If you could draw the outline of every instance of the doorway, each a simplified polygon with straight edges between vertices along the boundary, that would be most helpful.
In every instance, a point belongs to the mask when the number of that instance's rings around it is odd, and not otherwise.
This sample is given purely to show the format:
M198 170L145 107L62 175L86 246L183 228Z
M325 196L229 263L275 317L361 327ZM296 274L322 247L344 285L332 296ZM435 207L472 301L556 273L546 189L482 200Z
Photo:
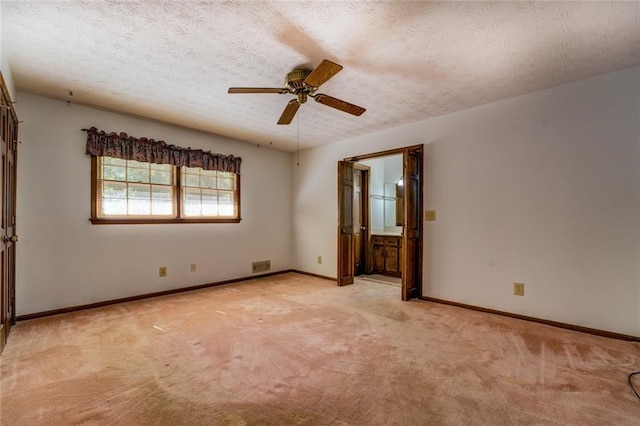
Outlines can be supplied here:
M422 236L423 230L421 216L423 205L422 195L423 169L423 145L407 147L346 158L338 163L338 217L338 285L353 284L355 276L364 273L381 272L385 275L401 276L402 300L407 300L421 296L422 282ZM375 161L398 155L401 159L401 171L391 172L399 175L396 182L371 183L372 167ZM383 220L373 218L368 211L381 210ZM377 201L381 209L376 209L373 203Z
M16 228L16 173L18 120L3 77L0 73L0 186L2 193L2 199L0 213L0 354L6 343L11 326L15 323L15 259L16 250L15 245L17 241Z

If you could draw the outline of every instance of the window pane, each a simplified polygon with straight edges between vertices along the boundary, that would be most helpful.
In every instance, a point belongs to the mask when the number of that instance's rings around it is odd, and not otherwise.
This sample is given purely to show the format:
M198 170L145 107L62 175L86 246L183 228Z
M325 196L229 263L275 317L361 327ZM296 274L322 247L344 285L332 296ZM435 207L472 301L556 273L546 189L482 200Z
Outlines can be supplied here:
M151 197L150 185L145 185L129 184L128 191L128 197L131 199L144 199L149 200Z
M150 179L149 169L148 166L144 168L145 169L128 167L128 173L127 180L130 182L136 182L149 183Z
M185 200L192 201L196 201L199 203L201 199L201 193L199 189L189 188L185 188L184 192L185 196Z
M203 203L202 206L202 216L218 216L218 204Z
M152 196L153 200L171 200L172 198L172 188L170 187L153 185L152 188Z
M201 187L208 188L216 188L216 178L211 176L202 176L201 179Z
M218 188L221 189L230 190L234 190L235 188L235 179L236 175L231 173L223 172L219 172L218 184Z
M216 216L218 213L218 206L217 191L207 190L202 190L202 215L207 216Z
M219 191L218 197L219 201L219 216L235 216L234 194L233 192Z
M126 169L125 167L105 165L102 170L102 178L108 180L113 180L126 181Z
M151 173L151 180L150 178L151 183L171 185L173 182L172 173L171 171L167 171L153 170L152 168Z
M151 203L149 199L144 200L142 199L130 199L128 205L128 215L151 215Z
M201 189L201 194L202 202L205 203L217 203L217 191L213 190L203 189L202 191Z
M186 202L183 204L184 216L187 217L200 216L200 204L198 203L194 203Z
M102 211L104 215L126 215L127 211L127 183L109 182L103 182L102 191Z
M127 203L126 199L122 199L102 198L102 213L105 215L127 215Z
M155 200L155 198L152 202L152 215L173 215L173 205L172 201L162 200Z
M166 171L172 171L173 168L174 167L169 164L162 164L150 163L150 166L151 170Z
M103 182L102 195L105 198L115 198L126 199L127 195L127 183L109 182Z
M200 190L198 189L184 188L183 207L183 212L185 216L201 216L201 203Z
M104 165L111 165L126 166L126 161L127 160L108 157L101 157Z
M184 186L199 187L199 176L197 175L190 174L186 174L182 176L184 176L183 183Z

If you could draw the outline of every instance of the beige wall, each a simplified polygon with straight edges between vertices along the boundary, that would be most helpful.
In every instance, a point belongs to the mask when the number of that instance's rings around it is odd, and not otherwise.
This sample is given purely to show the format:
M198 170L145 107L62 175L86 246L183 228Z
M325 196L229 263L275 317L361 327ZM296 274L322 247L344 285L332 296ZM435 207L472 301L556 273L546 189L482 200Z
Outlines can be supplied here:
M291 265L290 239L291 231L291 155L242 142L182 129L19 92L17 110L21 121L18 172L18 228L20 239L17 255L17 311L18 315L242 277L251 276L251 261L271 259L272 271L289 269ZM84 154L86 134L79 129L93 126L106 131L122 131L134 136L160 139L180 146L204 149L242 157L241 194L242 221L238 224L100 225L90 224L90 157ZM158 266L168 266L167 278L158 278ZM190 263L197 263L197 272L190 272Z
M293 265L297 269L335 277L337 204L336 162L345 157L425 143L425 209L437 210L437 222L425 222L423 295L542 318L640 336L640 68L633 68L443 116L303 151L293 175ZM525 282L525 297L512 296L513 282ZM320 266L315 261L320 254L325 261Z

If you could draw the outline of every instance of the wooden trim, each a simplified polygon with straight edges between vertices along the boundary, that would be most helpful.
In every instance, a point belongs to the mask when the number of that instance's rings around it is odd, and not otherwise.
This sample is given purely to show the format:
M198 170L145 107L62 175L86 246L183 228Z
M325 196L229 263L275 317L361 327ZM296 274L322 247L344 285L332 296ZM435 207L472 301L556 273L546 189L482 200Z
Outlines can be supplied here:
M415 145L398 148L366 154L364 154L352 157L344 158L343 162L344 161L354 162L359 161L365 159L387 156L398 154L403 154L409 150L422 149L423 144L419 144Z
M236 191L235 191L237 199L236 202L237 209L236 214L237 214L238 222L241 220L241 175L237 173L236 178Z
M198 290L206 288L263 278L295 271L290 269L280 271L272 272L259 275L243 277L187 287L167 290L163 291L138 295L88 304L69 307L34 313L17 316L17 321L23 321L61 314L96 308L116 304L163 296Z
M419 237L418 241L419 247L418 264L418 277L420 284L418 288L418 298L421 298L423 294L423 285L424 263L423 264L425 253L424 247L425 231L425 223L424 219L425 199L426 198L424 190L425 174L425 152L424 145L418 145L419 148L415 148L420 151L420 164L419 201L419 205L418 209L419 217Z
M209 219L203 218L193 219L175 218L147 219L149 218L139 219L130 218L132 219L122 218L113 219L103 218L90 218L89 220L95 225L113 225L136 224L166 224L189 223L238 223L243 219L239 218L219 219Z
M425 301L449 305L481 312L499 315L508 317L542 324L570 330L586 333L603 337L636 342L640 342L640 336L628 335L591 328L549 320L533 317L502 311L441 299L423 296L420 299Z
M175 208L174 214L176 218L180 219L182 216L182 199L183 193L182 182L182 178L181 167L177 166L179 167L175 167L174 174L175 172L174 178L175 184L172 191L174 196L175 201L174 210ZM96 217L95 215L91 217Z
M323 279L328 280L335 282L337 281L337 279L331 277L313 273L303 271L294 269L290 270L290 272L293 272L298 273L304 275L310 276Z
M91 156L91 201L90 199L91 205L91 218L97 218L97 171L98 167L97 162L97 156Z

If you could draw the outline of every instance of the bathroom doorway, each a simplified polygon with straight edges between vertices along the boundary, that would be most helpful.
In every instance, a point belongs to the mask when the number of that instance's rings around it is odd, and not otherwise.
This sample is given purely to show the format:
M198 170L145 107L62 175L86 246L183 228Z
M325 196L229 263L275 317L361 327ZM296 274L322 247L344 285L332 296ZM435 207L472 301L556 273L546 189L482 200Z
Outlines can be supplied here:
M382 281L400 281L403 301L421 296L422 280L422 178L423 150L422 145L408 147L347 158L338 163L338 194L339 212L338 247L338 285L352 284L356 275L375 277Z

